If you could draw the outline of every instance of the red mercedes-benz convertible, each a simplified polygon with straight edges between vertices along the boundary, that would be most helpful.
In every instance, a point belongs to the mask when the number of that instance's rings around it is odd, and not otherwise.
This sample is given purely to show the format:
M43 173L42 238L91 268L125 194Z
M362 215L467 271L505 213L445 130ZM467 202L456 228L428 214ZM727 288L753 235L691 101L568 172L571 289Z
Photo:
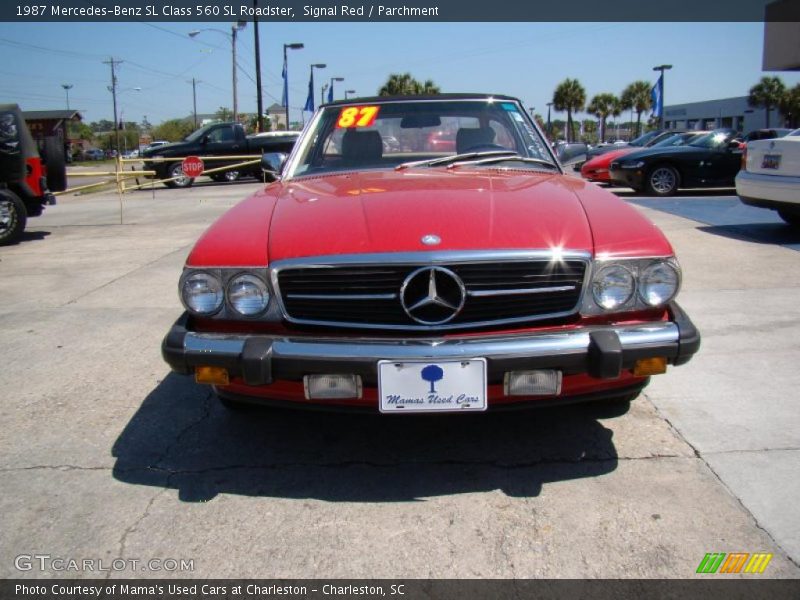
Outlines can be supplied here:
M564 167L517 99L503 96L449 94L429 97L382 97L339 102L321 106L289 157L264 156L264 163L279 171L279 179L233 208L208 229L189 254L178 288L186 310L163 341L163 355L172 368L214 388L226 404L242 401L299 406L356 407L386 413L482 411L491 408L596 400L630 400L656 375L688 361L700 346L699 333L675 301L682 275L669 241L650 221L612 194L565 173ZM426 142L431 131L456 130L454 150L433 152ZM407 140L398 151L385 150L384 136Z

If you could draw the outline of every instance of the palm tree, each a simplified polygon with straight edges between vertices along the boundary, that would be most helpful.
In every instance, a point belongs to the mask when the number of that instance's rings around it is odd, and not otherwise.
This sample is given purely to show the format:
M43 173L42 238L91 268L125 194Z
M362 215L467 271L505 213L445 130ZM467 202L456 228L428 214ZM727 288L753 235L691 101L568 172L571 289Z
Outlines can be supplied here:
M608 117L620 113L619 102L615 95L609 93L601 93L593 97L587 108L587 112L597 117L600 121L600 141L605 143L606 125L606 121Z
M554 92L552 100L555 111L567 111L567 142L573 141L574 136L572 116L573 112L577 112L583 110L586 100L586 94L585 90L578 80L567 78L558 85Z
M418 81L408 72L403 74L391 74L384 85L378 90L378 95L383 96L406 95L421 95L419 94L434 95L440 93L440 88L431 80L427 80L423 83Z
M788 127L796 128L800 122L800 83L791 88L786 90L783 95L778 105L780 111L784 116Z
M640 80L629 84L623 91L621 97L621 109L632 109L637 113L636 130L636 137L640 136L641 122L641 114L652 107L651 86L649 82Z
M758 84L751 87L749 91L748 104L752 107L765 108L766 112L766 128L770 127L770 111L779 104L786 90L785 86L780 78L772 76L770 77L762 77Z

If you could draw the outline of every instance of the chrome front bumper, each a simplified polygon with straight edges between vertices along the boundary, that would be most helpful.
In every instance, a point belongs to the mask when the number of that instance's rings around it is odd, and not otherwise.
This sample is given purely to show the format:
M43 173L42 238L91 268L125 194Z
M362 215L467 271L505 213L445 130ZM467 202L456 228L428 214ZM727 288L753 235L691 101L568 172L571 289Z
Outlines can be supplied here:
M566 374L583 373L602 379L617 378L623 368L630 368L640 358L665 357L674 365L686 363L700 346L700 334L675 302L669 308L672 320L630 325L584 327L568 331L450 338L401 339L391 338L348 338L299 336L197 333L187 329L188 315L184 314L172 328L161 345L164 359L176 372L190 374L198 366L224 367L250 385L265 385L277 380L301 381L304 375L315 373L354 373L360 375L365 385L376 385L377 361L422 359L439 360L482 357L487 359L490 383L501 381L505 371L541 368L558 368Z

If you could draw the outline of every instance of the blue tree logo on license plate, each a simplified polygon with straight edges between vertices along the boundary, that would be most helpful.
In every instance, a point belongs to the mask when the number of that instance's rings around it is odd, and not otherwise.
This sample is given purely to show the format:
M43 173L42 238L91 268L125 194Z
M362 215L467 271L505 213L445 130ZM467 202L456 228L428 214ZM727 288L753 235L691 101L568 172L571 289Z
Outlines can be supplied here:
M444 371L438 365L428 365L421 370L421 378L426 381L430 382L430 394L436 394L435 386L435 382L442 380L444 376Z

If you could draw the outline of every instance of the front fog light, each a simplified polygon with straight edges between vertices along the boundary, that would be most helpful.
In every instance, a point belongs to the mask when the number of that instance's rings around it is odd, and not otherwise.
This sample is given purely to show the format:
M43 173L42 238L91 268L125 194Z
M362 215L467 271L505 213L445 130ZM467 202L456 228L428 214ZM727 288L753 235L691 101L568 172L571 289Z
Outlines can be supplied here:
M231 307L239 314L243 316L251 316L258 315L266 309L269 301L269 295L266 284L259 278L252 275L244 274L233 278L229 284L227 289L228 301Z
M362 394L362 384L360 376L352 374L328 374L326 375L308 375L304 376L304 386L306 399L312 400L317 399L345 399L360 398Z
M628 303L635 291L635 283L633 275L628 269L620 265L611 265L600 269L593 279L592 286L593 297L597 305L607 310L615 310Z
M659 306L668 302L674 297L678 290L679 278L677 271L672 265L666 262L658 262L649 266L642 271L639 281L639 293L643 301L650 306Z
M562 372L554 370L533 370L529 371L506 372L504 379L504 391L506 396L552 395L560 395L562 379Z
M221 282L211 274L203 272L196 272L187 276L184 280L181 287L181 299L186 308L196 314L203 315L210 315L218 311L222 305L224 295Z

